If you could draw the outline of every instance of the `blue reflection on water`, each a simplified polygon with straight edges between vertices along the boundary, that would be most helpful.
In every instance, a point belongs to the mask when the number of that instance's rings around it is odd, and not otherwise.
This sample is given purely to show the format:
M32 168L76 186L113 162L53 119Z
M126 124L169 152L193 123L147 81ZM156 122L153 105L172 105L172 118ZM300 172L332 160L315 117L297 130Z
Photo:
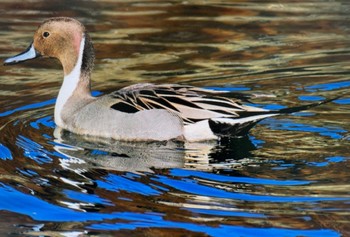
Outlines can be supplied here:
M26 176L32 177L38 175L38 173L32 170L28 169L19 169L18 167L17 171Z
M140 182L131 180L130 177L124 177L112 174L110 174L102 179L105 179L103 180L98 180L96 181L99 187L112 191L118 191L123 190L123 191L136 193L144 195L156 195L160 194L160 192Z
M246 194L248 193L231 192L218 188L205 185L195 180L188 178L183 178L180 180L171 179L168 177L160 175L152 179L172 187L183 192L198 195L210 197L220 198L235 199L241 201L267 202L307 202L330 201L335 201L348 200L343 198L336 198L305 196L280 196L264 195Z
M279 119L269 118L264 120L263 120L259 123L265 125L266 125L270 128L276 130L298 131L305 132L314 132L320 134L320 135L330 137L334 139L339 139L344 138L342 134L347 132L345 129L337 127L320 127L312 125L308 125L299 123L295 123L294 121L287 119Z
M334 102L334 103L341 104L350 104L350 98L341 98L343 99L339 99L335 101Z
M328 157L323 160L324 161L319 161L305 162L306 165L310 167L326 167L332 164L344 162L346 162L350 159L349 158L340 156L335 156L333 157ZM279 166L271 168L274 170L282 170L295 167L296 165L297 164L289 163L283 163L284 161L279 160L275 160L270 162L278 165Z
M29 158L34 160L40 164L46 163L50 163L52 161L51 154L51 153L46 150L45 150L43 146L22 135L19 135L16 141L16 145L24 150L24 155Z
M278 104L267 104L251 103L245 103L246 105L256 107L262 108L268 110L279 110L285 108L286 108L286 106Z
M31 127L35 128L36 129L40 129L40 125L43 125L44 127L55 128L56 125L55 125L54 121L53 121L51 116L45 116L47 117L40 118L37 120L30 123Z
M12 154L10 149L4 145L0 143L0 159L5 160L10 159L8 160L12 160L13 159Z
M312 92L320 90L323 91L327 91L336 90L344 88L350 87L350 81L343 81L339 82L327 83L322 84L318 84L305 87L306 90Z
M51 99L46 101L35 103L30 104L19 107L12 110L6 111L0 113L0 117L3 117L8 116L16 112L28 110L31 110L45 107L51 105L55 104L56 102L56 97L55 99ZM98 96L103 93L96 91L92 91L92 95L94 96Z
M256 184L265 185L284 186L289 185L287 186L300 185L305 185L313 183L313 181L286 180L280 181L281 180L264 179L260 178L240 177L235 177L219 175L216 174L197 171L192 170L176 169L172 169L171 171L171 175L181 177L197 177L209 180L216 181L224 182L237 183Z
M320 96L315 96L305 95L303 96L299 96L298 99L302 101L321 101L325 99L324 97Z
M4 210L18 213L30 216L32 219L40 221L53 221L57 222L80 221L97 220L101 221L107 219L117 218L119 215L116 213L106 214L108 213L89 213L81 212L51 204L32 195L27 194L20 192L13 188L4 184L0 183L0 210Z
M287 107L282 105L276 104L269 104L267 105L259 105L257 106L268 110L279 110ZM256 106L255 104L252 106Z
M343 162L348 160L348 158L337 156L335 157L330 157L326 158L326 160L322 162L310 162L306 163L310 166L323 167L330 165L332 163L336 163Z
M97 195L84 193L71 190L64 190L63 193L69 198L73 200L76 200L81 202L92 203L97 204L95 203L106 205L113 205L109 200L103 199L98 196Z
M258 148L262 146L265 142L265 141L258 139L255 137L251 135L249 135L249 138L256 148Z
M30 104L20 107L19 107L15 109L3 112L0 113L0 117L3 117L8 116L16 112L22 111L35 109L44 107L50 105L54 104L56 101L56 99L53 99L49 100L41 102Z
M196 232L207 234L214 237L230 236L253 237L260 236L278 236L291 237L300 236L319 237L323 236L332 237L336 237L340 236L338 233L332 230L325 229L315 230L297 230L278 228L253 228L238 226L220 225L216 227L208 226L200 224L177 222L166 220L160 215L154 215L154 213L145 214L125 213L121 213L120 217L124 220L130 221L130 223L120 223L110 224L106 223L100 224L94 224L90 225L90 228L100 230L117 230L126 229L133 230L137 228L181 228Z
M99 223L91 224L87 229L104 230L135 229L138 228L179 228L205 233L212 236L222 236L229 233L232 234L236 233L242 236L254 236L258 233L264 236L294 236L298 235L303 236L340 236L337 232L325 229L317 230L296 230L277 228L252 228L237 226L220 225L216 227L207 226L202 224L197 224L191 223L170 221L163 218L163 214L157 213L135 213L129 212L101 213L89 213L81 212L51 204L40 199L34 196L22 193L9 186L0 183L0 209L27 215L35 220L42 221L68 222L71 221L105 221L108 219L123 220L122 223L109 224L107 223ZM78 197L71 193L67 194L76 198ZM102 201L99 199L89 199L92 201ZM261 217L253 215L249 217ZM197 210L198 214L202 211ZM84 196L78 196L79 199Z

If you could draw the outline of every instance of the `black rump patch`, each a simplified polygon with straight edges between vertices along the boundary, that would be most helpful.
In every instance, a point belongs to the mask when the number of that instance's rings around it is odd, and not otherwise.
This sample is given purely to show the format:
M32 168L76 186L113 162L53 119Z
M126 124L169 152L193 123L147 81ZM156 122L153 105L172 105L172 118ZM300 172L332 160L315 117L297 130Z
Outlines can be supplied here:
M233 124L223 123L209 119L209 124L210 128L215 135L222 137L228 136L231 137L235 137L246 136L251 128L253 128L259 120L250 121L245 123L239 123Z

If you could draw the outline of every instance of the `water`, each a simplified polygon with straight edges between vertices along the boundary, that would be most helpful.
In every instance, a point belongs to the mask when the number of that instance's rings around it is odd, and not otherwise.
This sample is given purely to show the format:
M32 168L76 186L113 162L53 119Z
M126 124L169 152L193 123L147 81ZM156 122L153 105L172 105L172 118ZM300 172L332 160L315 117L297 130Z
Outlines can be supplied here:
M85 138L57 129L53 121L53 108L62 77L61 66L53 59L41 59L10 67L0 67L0 236L254 236L350 236L349 115L350 96L346 96L332 103L304 112L264 120L251 131L249 138L235 139L226 144L211 143L193 144L163 143L127 143ZM136 82L180 83L209 88L255 93L274 94L275 98L256 99L250 102L254 105L272 109L315 102L344 93L349 89L350 29L350 4L346 1L218 1L49 1L14 1L1 1L0 30L0 56L4 58L22 51L30 43L33 32L42 20L52 16L73 16L85 23L93 39L97 56L93 85L95 95L103 94Z

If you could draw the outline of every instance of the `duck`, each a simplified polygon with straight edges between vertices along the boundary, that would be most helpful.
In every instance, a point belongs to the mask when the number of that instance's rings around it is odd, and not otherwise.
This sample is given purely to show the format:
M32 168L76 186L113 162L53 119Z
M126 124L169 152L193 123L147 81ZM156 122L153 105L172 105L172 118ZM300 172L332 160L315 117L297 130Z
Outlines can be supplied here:
M97 96L92 96L91 89L91 73L93 69L95 56L92 41L84 25L76 19L67 17L55 17L43 21L35 31L32 42L24 52L4 60L4 65L10 65L41 57L49 57L56 58L62 63L64 78L54 107L54 120L57 126L76 134L127 141L162 141L175 140L191 142L210 140L219 140L226 137L235 137L246 136L249 132L260 120L277 115L291 113L310 108L331 101L326 100L312 104L296 107L277 110L269 110L253 106L245 103L251 97L238 93L230 97L224 96L225 92L187 85L175 84L163 84L141 83L128 86L108 94Z

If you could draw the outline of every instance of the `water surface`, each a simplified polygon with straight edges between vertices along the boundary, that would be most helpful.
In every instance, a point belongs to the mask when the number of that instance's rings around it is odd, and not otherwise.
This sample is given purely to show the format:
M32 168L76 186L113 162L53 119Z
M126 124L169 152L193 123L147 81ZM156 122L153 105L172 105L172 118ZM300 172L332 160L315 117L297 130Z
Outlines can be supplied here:
M56 128L53 119L53 108L62 78L61 66L54 59L40 59L10 67L0 67L0 236L24 236L260 236L346 236L350 235L349 117L350 96L346 96L333 102L308 111L264 120L255 127L247 138L234 139L227 143L210 142L197 144L163 143L127 143L84 138ZM1 1L0 30L0 56L4 58L20 52L28 46L35 29L42 20L54 16L70 16L81 20L89 30L95 46L97 59L93 79L94 95L104 94L127 85L140 82L188 84L201 87L243 92L268 94L277 96L250 101L257 106L274 109L321 101L349 91L350 30L349 25L350 4L346 1L218 1L49 1Z

